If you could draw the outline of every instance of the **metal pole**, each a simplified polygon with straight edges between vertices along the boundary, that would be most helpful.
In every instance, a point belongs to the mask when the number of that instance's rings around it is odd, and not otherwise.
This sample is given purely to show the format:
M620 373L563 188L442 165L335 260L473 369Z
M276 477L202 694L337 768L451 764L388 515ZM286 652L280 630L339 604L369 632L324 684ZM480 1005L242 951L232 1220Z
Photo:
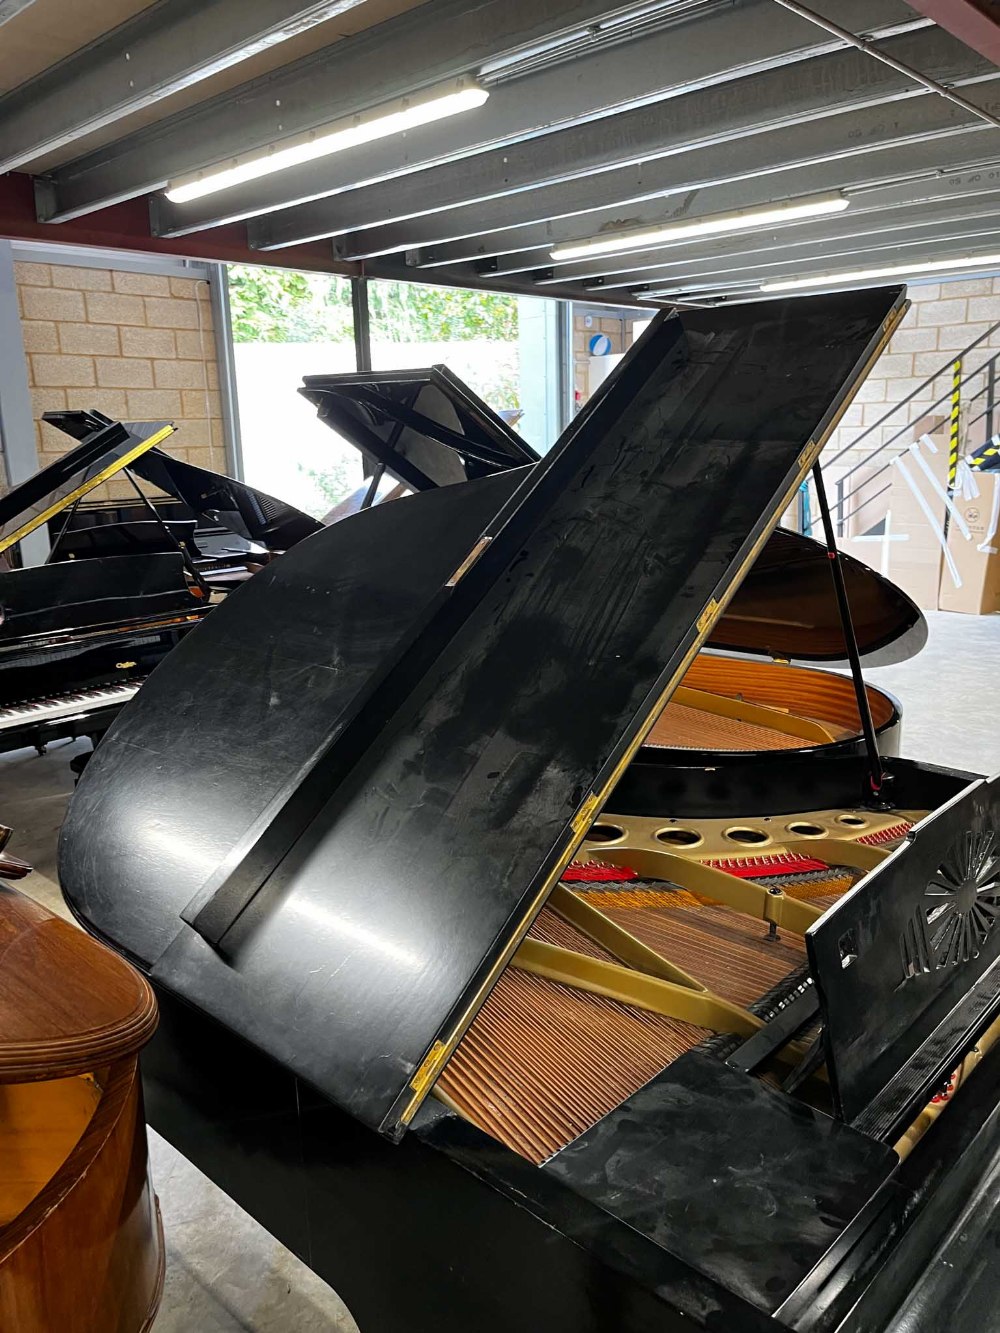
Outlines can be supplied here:
M208 280L213 320L213 330L219 379L220 397L227 468L230 475L241 481L244 476L234 345L229 291L228 268L224 263L213 264Z
M992 357L987 364L986 406L985 415L986 420L985 431L985 441L989 442L994 433L995 397L996 379L996 357Z
M863 676L857 640L850 609L843 569L827 498L821 467L818 461L813 468L813 477L823 526L834 585L868 758L868 790L864 794L865 803L883 806L882 792L888 775L884 772L878 749L878 744Z
M356 363L358 373L369 373L372 369L372 359L368 278L363 276L350 278ZM373 502L382 473L374 457L363 449L361 453L364 478L374 478L369 488L365 506Z
M0 239L0 451L8 485L12 487L26 480L39 470L39 459L36 449L35 426L21 322L19 317L12 245L9 241ZM47 529L43 526L22 539L18 545L21 561L25 566L40 565L45 561L50 546Z
M948 491L954 491L956 479L959 450L959 432L963 359L959 357L954 361L952 369L952 385L950 413Z
M351 277L352 308L357 372L365 373L372 371L372 361L370 317L368 298L368 277Z

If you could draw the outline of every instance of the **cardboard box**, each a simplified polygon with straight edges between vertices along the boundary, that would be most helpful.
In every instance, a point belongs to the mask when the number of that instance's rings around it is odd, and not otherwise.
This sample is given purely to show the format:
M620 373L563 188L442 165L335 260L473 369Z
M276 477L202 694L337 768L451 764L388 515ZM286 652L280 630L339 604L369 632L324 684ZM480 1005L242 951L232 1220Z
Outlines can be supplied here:
M1000 611L1000 488L1000 472L978 473L974 480L980 491L978 497L967 499L956 498L955 505L965 524L970 535L967 539L959 523L952 519L948 535L948 549L961 582L958 587L948 567L942 568L938 604L941 610L970 614L987 614Z
M844 509L848 537L861 537L874 527L883 522L889 507L890 497L886 491L887 475L884 469L884 458L878 458L859 467L845 480L845 488L849 493Z
M887 567L877 565L923 609L937 609L944 557L944 537L947 508L945 500L948 478L948 440L939 432L936 437L917 441L893 460L888 510L886 517L888 556Z

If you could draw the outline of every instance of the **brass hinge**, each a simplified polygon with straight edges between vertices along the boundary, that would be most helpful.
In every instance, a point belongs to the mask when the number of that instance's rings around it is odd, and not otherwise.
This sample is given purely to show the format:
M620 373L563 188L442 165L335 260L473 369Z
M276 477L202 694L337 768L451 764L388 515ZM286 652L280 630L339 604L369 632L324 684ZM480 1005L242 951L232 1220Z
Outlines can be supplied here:
M445 587L454 587L464 577L479 558L493 538L484 535L478 540L446 583Z
M411 1087L418 1096L422 1095L439 1072L446 1059L448 1050L446 1044L440 1041L436 1041L415 1073L410 1083Z
M712 624L720 608L719 600L711 599L697 619L696 626L699 633L704 633Z
M572 827L575 834L580 835L588 830L597 812L599 799L595 793L591 793L586 799L578 812L572 821Z

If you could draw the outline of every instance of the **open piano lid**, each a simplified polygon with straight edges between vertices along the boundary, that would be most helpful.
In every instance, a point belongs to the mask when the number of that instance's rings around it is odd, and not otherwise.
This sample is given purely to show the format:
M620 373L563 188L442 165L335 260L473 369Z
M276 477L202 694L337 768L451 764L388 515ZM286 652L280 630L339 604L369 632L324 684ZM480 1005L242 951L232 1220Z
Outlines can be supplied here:
M469 480L493 471L537 461L538 455L472 390L443 365L428 369L308 376L299 391L317 407L320 418L363 453L377 460L391 476L417 490ZM825 545L784 528L775 530L706 643L707 648L800 661L846 665L846 648ZM904 660L919 651L926 641L926 621L913 601L890 581L851 556L841 556L859 648L867 665L876 666ZM486 463L461 452L470 440L508 461Z
M168 656L95 752L72 801L59 846L61 883L76 914L171 989L250 1040L363 1122L395 1138L401 1135L723 608L906 308L901 288L844 293L659 317L541 464L375 507L321 532L248 581Z
M153 449L133 466L133 470L139 477L186 504L195 514L207 517L236 535L279 551L285 550L323 528L320 522L293 506L245 483L179 459L159 449Z
M70 451L0 497L0 552L5 551L126 467L135 465L141 456L172 433L173 425L161 422L128 425L113 421L96 412L64 411L44 413L43 418L80 442Z
M306 376L299 392L317 407L319 418L398 480L416 491L467 481L537 461L539 456L510 426L443 364L424 369Z
M127 465L134 474L185 504L193 513L210 518L240 537L266 544L276 549L285 549L322 528L321 523L294 507L244 483L178 459L155 446L174 431L173 425L164 428L158 423L118 423L95 409L45 413L43 419L81 441L93 431L123 431L133 438L146 438L145 448L119 463L117 470ZM75 450L52 467L64 464L76 454Z

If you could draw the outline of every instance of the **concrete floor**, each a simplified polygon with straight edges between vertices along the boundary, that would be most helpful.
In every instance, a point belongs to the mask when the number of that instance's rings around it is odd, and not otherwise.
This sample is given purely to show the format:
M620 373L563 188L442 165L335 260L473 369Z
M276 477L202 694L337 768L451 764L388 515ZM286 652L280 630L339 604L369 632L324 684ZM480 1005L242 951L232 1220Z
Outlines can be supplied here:
M163 1211L168 1250L167 1285L154 1333L355 1333L357 1327L337 1295L275 1241L161 1138L150 1132L154 1178ZM904 753L909 757L990 774L1000 772L1000 729L993 690L1000 673L1000 616L978 618L928 612L929 640L926 648L910 662L866 672L867 679L890 690L904 703ZM56 745L43 758L24 751L0 758L0 820L16 830L10 849L36 867L22 887L53 910L67 915L56 878L56 837L73 786L67 761L87 743Z

